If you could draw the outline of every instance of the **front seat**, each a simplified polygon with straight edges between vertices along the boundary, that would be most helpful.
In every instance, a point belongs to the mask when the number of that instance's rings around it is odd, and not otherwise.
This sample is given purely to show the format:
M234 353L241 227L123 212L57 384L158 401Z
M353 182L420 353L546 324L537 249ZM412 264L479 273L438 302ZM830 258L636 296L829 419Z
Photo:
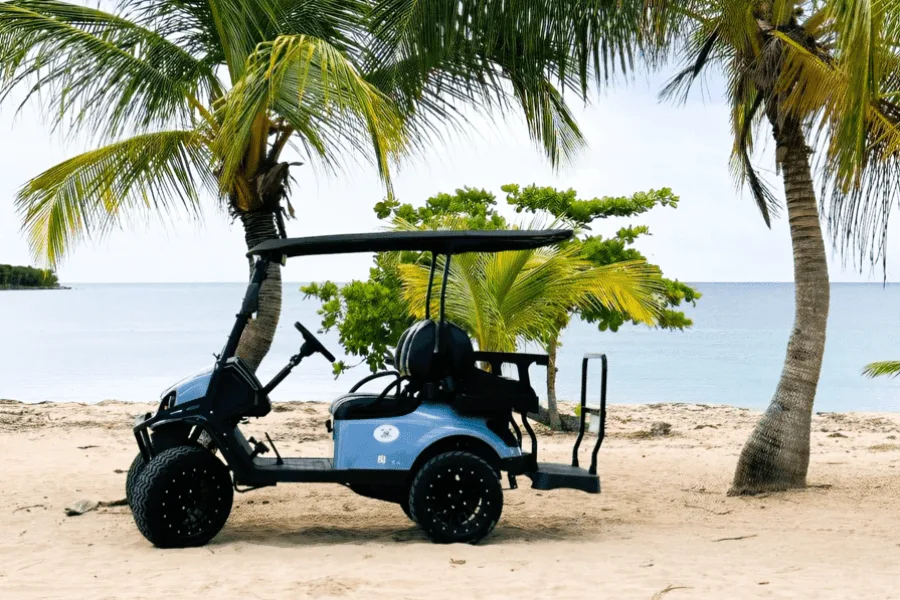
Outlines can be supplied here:
M330 411L335 420L345 419L365 419L395 417L413 412L419 405L419 392L427 382L433 369L435 349L437 324L429 319L413 323L399 338L393 364L399 375L382 393L350 393L333 400ZM407 385L403 390L399 389L405 381Z

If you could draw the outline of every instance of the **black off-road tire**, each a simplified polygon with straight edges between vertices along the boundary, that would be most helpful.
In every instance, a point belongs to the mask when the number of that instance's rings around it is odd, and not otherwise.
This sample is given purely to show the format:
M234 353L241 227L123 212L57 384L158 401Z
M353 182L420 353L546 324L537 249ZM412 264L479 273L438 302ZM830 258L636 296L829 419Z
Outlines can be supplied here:
M135 481L132 491L132 513L139 531L154 545L162 548L202 546L211 540L223 527L230 513L233 500L232 480L228 469L224 463L204 448L192 444L168 449L155 456L144 468Z
M431 540L437 543L477 543L490 534L501 516L503 501L502 486L495 470L488 462L473 454L461 451L441 453L424 464L414 478L410 488L409 506L411 519L421 526Z
M129 507L132 503L133 487L138 477L143 470L147 463L143 459L142 455L139 451L128 470L126 478L126 500ZM202 438L195 443L207 448L211 453L215 454L215 449L211 442L208 446L204 444ZM184 440L174 445L186 445L193 444L189 440ZM209 436L204 431L204 435Z
M143 471L147 463L145 462L141 453L139 451L128 470L126 478L126 499L128 506L132 506L133 487L139 476Z

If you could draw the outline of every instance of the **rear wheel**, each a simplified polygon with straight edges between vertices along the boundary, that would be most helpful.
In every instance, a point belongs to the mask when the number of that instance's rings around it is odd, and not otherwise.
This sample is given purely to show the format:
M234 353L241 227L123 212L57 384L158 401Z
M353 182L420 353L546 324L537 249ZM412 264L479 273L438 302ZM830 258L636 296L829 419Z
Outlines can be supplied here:
M410 488L409 505L411 518L424 529L429 538L438 543L477 543L491 533L501 515L503 502L502 487L495 470L485 460L469 452L455 451L441 454L428 461L417 473Z
M187 547L204 545L220 531L229 516L233 500L232 480L227 467L206 449L191 444L168 449L155 456L143 469L135 481L132 491L132 513L138 528L147 539L158 547Z

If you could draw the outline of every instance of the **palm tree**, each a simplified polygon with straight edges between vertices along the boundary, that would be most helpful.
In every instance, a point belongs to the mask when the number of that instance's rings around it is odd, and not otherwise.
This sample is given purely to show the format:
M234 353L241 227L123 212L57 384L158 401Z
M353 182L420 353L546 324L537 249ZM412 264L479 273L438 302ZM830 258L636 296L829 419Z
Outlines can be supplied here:
M16 200L34 255L55 267L74 243L87 236L99 236L134 219L200 213L202 196L214 196L243 224L247 247L284 234L283 216L292 163L281 159L284 148L293 144L307 157L333 167L361 154L374 162L389 191L392 160L440 136L446 126L465 126L460 110L465 103L482 111L519 109L532 136L555 166L578 150L584 142L562 94L583 98L596 77L628 65L635 40L633 22L614 0L579 1L561 0L551 3L486 3L479 0L453 0L425 3L391 0L121 0L115 13L55 0L14 0L0 3L0 100L17 90L28 101L40 101L53 128L90 139L94 148L51 168L25 184ZM255 370L269 349L280 315L281 297L280 266L272 265L260 293L259 312L243 335L237 353Z
M685 53L686 65L664 91L665 96L684 94L704 71L716 68L725 78L734 136L733 165L738 181L749 188L767 225L779 204L751 163L755 128L765 122L774 138L776 167L782 177L794 257L795 317L781 377L770 404L742 450L730 493L740 494L805 486L809 460L811 415L823 357L829 301L829 278L812 169L817 171L831 227L842 249L870 249L872 261L882 257L887 213L896 198L900 171L900 105L896 104L900 87L900 14L895 3L864 0L824 0L816 2L776 0L649 0L649 16L664 56L678 49ZM809 160L814 151L819 155L815 163Z
M865 367L863 374L868 377L886 376L893 377L900 375L900 361L881 361L871 363Z
M625 261L599 267L581 256L581 245L569 244L538 249L495 253L473 253L454 256L450 264L445 307L447 318L468 332L481 351L515 352L522 343L536 342L545 347L556 346L561 331L567 323L573 310L604 308L632 315L635 321L651 325L656 322L660 308L658 301L663 285L659 269L641 260ZM425 298L431 272L429 264L399 264L399 271L403 284L403 295L414 317L421 319L425 314ZM552 428L561 429L555 397L548 397L548 419ZM444 225L451 229L460 228L464 221L449 219ZM438 259L436 270L443 270L443 259ZM429 312L438 314L436 303Z

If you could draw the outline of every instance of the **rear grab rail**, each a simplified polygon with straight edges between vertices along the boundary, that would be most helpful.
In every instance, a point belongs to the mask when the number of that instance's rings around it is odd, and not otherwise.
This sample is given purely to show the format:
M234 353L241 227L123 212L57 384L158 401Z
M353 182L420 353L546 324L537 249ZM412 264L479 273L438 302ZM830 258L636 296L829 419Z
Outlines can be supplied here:
M580 445L584 436L587 414L599 414L599 427L597 440L592 451L589 473L593 475L597 474L597 457L605 435L606 407L608 362L606 355L602 353L590 353L584 355L582 362L582 371L579 432L573 448L572 467L579 467L578 453ZM587 407L587 381L589 361L597 359L601 360L601 380L600 403L599 408Z

